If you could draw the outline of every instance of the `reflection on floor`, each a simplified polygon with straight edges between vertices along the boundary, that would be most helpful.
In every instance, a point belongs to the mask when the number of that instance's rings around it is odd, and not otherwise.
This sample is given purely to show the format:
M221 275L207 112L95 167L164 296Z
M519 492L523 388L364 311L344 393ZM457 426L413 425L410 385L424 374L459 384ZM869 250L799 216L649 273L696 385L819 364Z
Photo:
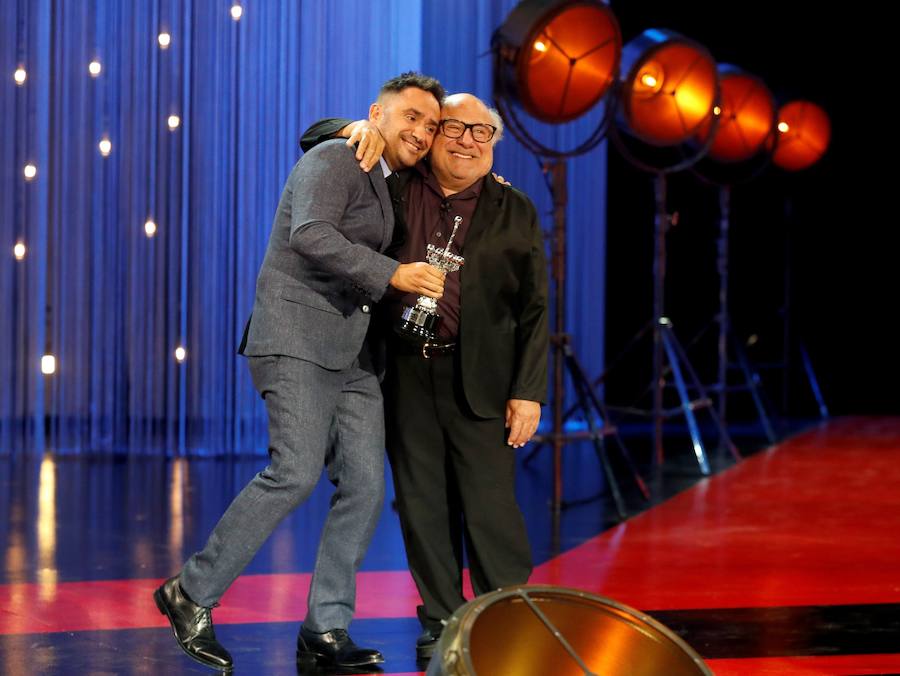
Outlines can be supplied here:
M519 471L518 495L528 522L536 564L533 583L581 588L645 611L687 640L717 674L851 674L900 673L900 461L900 419L841 419L754 454L737 465L718 457L724 471L699 481L694 468L675 466L655 481L651 506L629 491L627 475L621 482L634 516L618 526L611 502L605 496L570 508L556 521L547 507L550 495L550 453L544 450ZM0 459L0 540L4 563L0 588L0 673L13 675L90 673L149 674L210 673L181 655L149 593L198 548L235 493L266 462L259 458L241 461L53 458ZM295 674L294 643L331 487L324 481L312 498L284 522L214 612L219 636L235 657L237 670L263 674ZM388 500L359 580L359 604L352 630L355 641L384 651L387 674L417 673L414 657L416 591L408 574L396 517ZM595 494L604 487L597 461L589 447L566 449L565 489L568 499Z

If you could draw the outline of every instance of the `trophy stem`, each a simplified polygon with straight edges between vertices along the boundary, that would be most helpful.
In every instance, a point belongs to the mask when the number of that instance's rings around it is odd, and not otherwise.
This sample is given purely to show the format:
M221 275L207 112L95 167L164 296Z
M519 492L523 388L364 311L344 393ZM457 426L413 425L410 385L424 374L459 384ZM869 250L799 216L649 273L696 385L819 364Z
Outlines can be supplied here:
M400 335L417 340L429 341L435 337L441 317L437 314L437 300L420 294L415 306L404 308L400 321L396 326L396 330ZM454 226L446 245L441 249L432 244L428 244L426 257L429 264L446 273L458 271L464 262L464 258L450 252L450 247L463 218L457 215L454 219Z

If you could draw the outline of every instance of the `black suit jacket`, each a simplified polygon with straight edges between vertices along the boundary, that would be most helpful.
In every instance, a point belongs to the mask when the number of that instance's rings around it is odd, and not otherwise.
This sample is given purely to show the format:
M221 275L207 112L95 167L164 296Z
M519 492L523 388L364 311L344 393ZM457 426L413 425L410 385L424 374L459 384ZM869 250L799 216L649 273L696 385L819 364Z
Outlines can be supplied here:
M549 338L548 284L543 238L535 208L527 196L512 187L499 184L489 175L483 178L483 186L462 252L466 262L460 271L461 291L459 350L463 387L468 404L476 415L487 418L504 416L508 398L545 402L547 386L547 357ZM399 180L392 187L396 234L402 237L407 229L403 201L409 181L422 179L412 171L399 172ZM304 150L332 137L351 120L331 118L316 123L305 132L300 143Z

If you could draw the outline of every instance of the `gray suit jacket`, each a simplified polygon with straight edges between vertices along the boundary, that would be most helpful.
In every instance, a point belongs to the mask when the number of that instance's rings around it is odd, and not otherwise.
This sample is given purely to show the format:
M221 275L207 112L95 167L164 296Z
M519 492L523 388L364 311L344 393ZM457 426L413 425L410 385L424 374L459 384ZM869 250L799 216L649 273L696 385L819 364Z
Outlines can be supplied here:
M394 225L393 209L383 174L378 167L367 174L360 169L353 150L342 139L323 143L305 154L293 168L280 199L263 264L258 277L254 307L239 352L248 356L285 355L309 361L328 369L348 368L360 353L368 329L372 303L380 299L399 263L381 254L390 243Z

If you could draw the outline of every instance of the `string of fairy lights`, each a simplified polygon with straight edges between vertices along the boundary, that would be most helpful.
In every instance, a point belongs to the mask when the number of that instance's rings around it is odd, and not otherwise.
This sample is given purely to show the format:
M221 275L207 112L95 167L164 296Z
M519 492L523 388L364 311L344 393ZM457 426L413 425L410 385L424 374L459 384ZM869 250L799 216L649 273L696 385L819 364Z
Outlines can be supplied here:
M24 264L29 255L29 250L25 235L20 234L12 248L13 259L18 263ZM55 374L57 370L57 358L51 350L45 349L40 360L41 373L47 376ZM13 75L13 81L17 87L25 89L29 82L29 72L23 59L18 63ZM22 168L21 172L24 183L32 183L39 178L39 167L30 159ZM105 132L96 144L100 157L107 158L113 153L113 142ZM151 213L143 224L144 235L149 239L157 235L160 227ZM172 35L166 30L161 30L156 37L157 47L163 51L168 50L172 44ZM96 79L103 75L103 63L95 57L87 66L88 77ZM175 133L181 126L181 117L173 113L168 115L165 122L169 131ZM244 7L239 3L234 1L229 10L231 18L236 22L243 18ZM184 346L180 344L173 349L174 358L180 365L187 357L187 352Z

